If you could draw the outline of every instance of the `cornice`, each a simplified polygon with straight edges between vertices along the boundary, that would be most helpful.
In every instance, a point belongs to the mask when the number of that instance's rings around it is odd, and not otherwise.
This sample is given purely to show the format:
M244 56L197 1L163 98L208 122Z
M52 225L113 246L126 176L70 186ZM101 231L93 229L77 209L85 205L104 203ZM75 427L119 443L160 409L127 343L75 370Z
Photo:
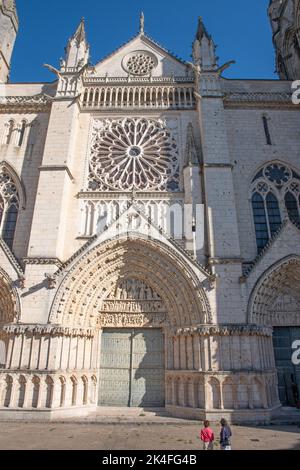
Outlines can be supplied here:
M42 94L31 96L4 96L0 97L0 112L24 111L29 112L46 112L51 110L52 99L49 95Z
M248 107L258 107L287 108L299 109L300 107L293 104L292 99L292 94L288 92L254 92L252 93L237 92L233 93L227 93L224 98L224 104L225 108Z

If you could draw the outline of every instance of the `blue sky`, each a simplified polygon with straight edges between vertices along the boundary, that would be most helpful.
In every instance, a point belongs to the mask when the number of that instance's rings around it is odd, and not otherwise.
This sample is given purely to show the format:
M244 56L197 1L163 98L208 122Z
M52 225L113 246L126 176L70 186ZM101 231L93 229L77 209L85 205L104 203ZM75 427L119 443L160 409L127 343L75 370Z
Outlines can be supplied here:
M267 15L268 0L103 0L17 0L20 23L20 29L14 53L11 81L24 82L52 81L55 77L43 67L44 62L56 66L63 55L67 41L74 31L81 17L85 17L89 43L91 47L91 61L95 63L127 41L138 32L140 10L145 12L145 30L151 37L183 59L190 60L191 47L195 34L198 16L202 16L209 31L213 36L217 45L220 64L233 59L237 62L224 75L229 78L278 78L274 73L274 55L271 30Z

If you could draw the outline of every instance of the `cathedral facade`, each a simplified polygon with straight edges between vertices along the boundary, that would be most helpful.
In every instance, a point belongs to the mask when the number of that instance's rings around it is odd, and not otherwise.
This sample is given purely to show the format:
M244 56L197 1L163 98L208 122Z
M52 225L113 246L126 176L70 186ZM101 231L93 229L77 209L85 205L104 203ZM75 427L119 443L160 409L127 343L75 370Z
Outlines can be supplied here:
M59 67L46 65L53 73L53 83L10 83L8 78L12 51L18 30L18 17L14 0L0 0L0 419L53 419L94 414L100 406L165 408L172 416L216 420L222 416L236 422L268 422L282 405L296 406L300 375L299 365L292 361L293 345L300 337L300 137L299 130L300 108L292 103L291 81L299 77L299 0L272 1L269 8L280 80L228 80L221 73L232 64L219 65L214 42L199 18L190 62L183 61L145 34L145 16L141 15L138 35L93 66L83 19L69 41Z

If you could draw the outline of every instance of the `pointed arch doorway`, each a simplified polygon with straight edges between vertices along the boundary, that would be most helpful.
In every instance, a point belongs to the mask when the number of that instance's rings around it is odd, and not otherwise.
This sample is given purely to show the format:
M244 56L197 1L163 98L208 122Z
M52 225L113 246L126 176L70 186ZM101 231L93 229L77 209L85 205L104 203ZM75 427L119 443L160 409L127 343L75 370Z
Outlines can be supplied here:
M300 292L298 287L300 282L300 256L292 255L280 261L267 270L262 276L258 282L252 294L250 302L250 322L273 327L273 340L274 360L274 364L268 364L269 367L275 367L277 372L278 388L278 394L280 402L284 406L295 406L299 403L300 397L300 365L293 361L294 344L300 340Z
M100 320L105 327L102 329L98 406L135 407L165 407L165 357L164 328L167 316L165 304L157 293L142 281L133 278L119 281L115 289L107 298L103 304Z

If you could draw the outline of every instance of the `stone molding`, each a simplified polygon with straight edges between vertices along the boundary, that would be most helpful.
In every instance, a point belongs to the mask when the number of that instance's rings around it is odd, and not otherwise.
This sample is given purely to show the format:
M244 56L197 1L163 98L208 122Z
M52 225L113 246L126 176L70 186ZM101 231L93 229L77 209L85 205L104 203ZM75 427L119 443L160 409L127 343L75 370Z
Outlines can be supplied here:
M23 258L23 260L22 260L24 265L55 265L60 268L64 264L57 258Z
M3 330L9 335L17 336L20 335L29 335L36 336L34 335L47 336L61 336L80 337L93 338L96 332L92 329L80 328L74 328L64 327L56 325L39 325L17 324L11 324L9 325L4 325Z
M49 96L41 93L37 95L31 96L12 96L0 97L0 111L8 111L10 112L19 110L23 112L45 112L50 111L50 107L53 99Z
M259 324L278 326L300 325L299 311L286 311L285 314L274 309L274 301L281 295L291 296L299 301L299 294L295 288L298 285L300 277L300 257L297 255L290 255L271 266L258 280L251 294L248 305L248 319Z
M119 86L124 85L128 86L133 84L148 85L158 84L156 85L167 84L173 85L176 84L187 84L194 85L194 78L190 76L191 77L179 76L170 76L152 77L154 76L146 77L135 77L131 76L121 77L104 77L90 76L88 75L84 77L83 82L84 86L99 85L117 85Z
M240 279L241 283L245 282L252 272L256 266L261 260L269 250L271 247L279 237L287 225L291 224L293 225L300 230L299 225L296 223L289 220L291 219L285 219L279 229L273 235L270 239L269 241L263 249L255 259L250 265L248 263L246 267L245 267L243 275Z
M225 95L224 102L225 106L229 105L231 106L245 104L249 105L253 104L255 105L284 104L288 104L294 106L292 102L292 97L291 93L285 92L255 92L251 93L243 92L230 92Z
M217 265L234 264L240 264L244 261L243 260L242 258L210 258L208 262L210 266L211 265Z
M43 165L43 166L38 167L39 171L66 171L71 181L74 182L74 178L68 166L66 165Z
M101 303L117 281L119 269L127 276L129 271L136 273L136 278L143 281L149 276L149 286L158 292L166 303L168 313L172 315L172 322L190 324L197 322L196 318L204 318L209 323L211 319L211 309L202 285L189 264L174 250L159 242L153 243L150 239L144 240L137 236L129 239L111 240L94 247L85 253L69 270L67 275L63 278L52 305L50 316L50 322L61 323L70 322L82 325L88 321L92 327L96 322L98 316L101 311ZM181 297L180 302L169 293L175 291ZM183 312L183 305L189 305L188 310ZM169 281L165 278L168 271L170 275ZM99 271L99 263L103 265L103 269ZM167 282L173 286L166 289ZM63 267L57 273L63 274ZM145 259L148 259L149 267L145 263ZM139 258L143 256L143 265ZM190 285L186 286L188 278ZM92 239L87 243L93 243ZM135 241L134 245L131 240Z
M3 250L11 263L16 271L20 279L24 277L24 272L19 264L17 260L8 246L0 236L0 246Z
M107 192L95 191L82 191L77 194L77 198L80 199L112 200L117 199L126 200L130 201L135 200L139 201L140 200L157 199L170 201L184 198L184 194L182 191L171 193L173 192L169 192L145 191L134 191L134 195L131 191L122 191L122 193L118 192L111 191Z
M273 333L273 329L270 327L255 325L243 325L233 324L231 325L201 325L192 327L184 328L180 328L175 331L176 336L190 335L211 336L216 336L214 335L223 336L264 336L271 337Z
M231 164L219 163L205 163L201 166L205 169L206 168L211 168L232 169L235 167Z

